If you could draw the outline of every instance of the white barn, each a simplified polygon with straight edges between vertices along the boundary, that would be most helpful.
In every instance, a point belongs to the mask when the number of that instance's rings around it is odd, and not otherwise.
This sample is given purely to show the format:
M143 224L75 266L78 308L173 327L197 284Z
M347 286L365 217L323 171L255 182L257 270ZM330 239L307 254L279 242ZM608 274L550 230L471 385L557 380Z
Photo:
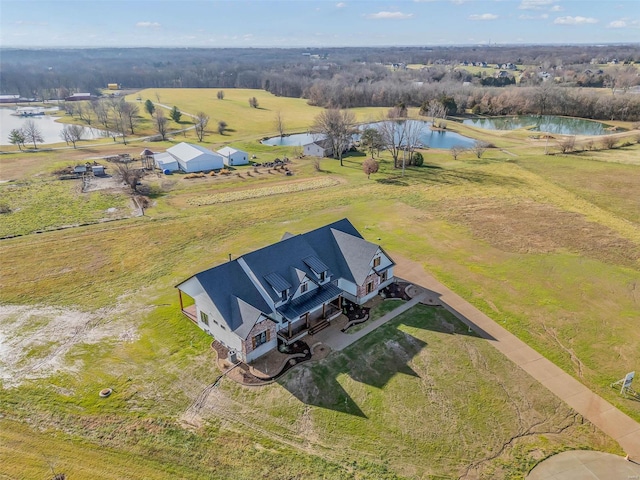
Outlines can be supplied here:
M333 155L333 149L331 143L327 140L324 139L303 145L303 152L305 156L328 157Z
M223 161L225 165L232 166L247 165L249 162L248 153L244 151L238 150L228 146L227 146L217 150L217 153L223 157Z
M180 170L188 173L215 170L223 168L223 157L220 155L204 147L184 142L169 148L167 152L175 158L178 163Z
M167 152L161 153L154 153L153 156L156 167L163 171L165 170L174 171L180 170L179 169L178 161L171 154Z

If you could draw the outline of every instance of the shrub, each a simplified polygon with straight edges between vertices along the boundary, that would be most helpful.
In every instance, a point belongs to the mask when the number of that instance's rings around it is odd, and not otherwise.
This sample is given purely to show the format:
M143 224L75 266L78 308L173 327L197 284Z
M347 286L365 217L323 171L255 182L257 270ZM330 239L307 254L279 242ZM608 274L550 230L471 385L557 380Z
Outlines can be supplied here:
M571 137L567 137L563 139L558 142L558 145L562 153L569 153L574 151L575 149L575 138L576 137L572 136Z
M412 161L413 165L420 167L424 164L424 158L421 152L414 152L412 156Z
M4 202L0 202L0 214L9 213L11 212L11 208L10 208L9 204L8 204Z
M610 136L606 136L602 138L601 143L603 148L606 149L610 149L614 148L617 142L617 138Z

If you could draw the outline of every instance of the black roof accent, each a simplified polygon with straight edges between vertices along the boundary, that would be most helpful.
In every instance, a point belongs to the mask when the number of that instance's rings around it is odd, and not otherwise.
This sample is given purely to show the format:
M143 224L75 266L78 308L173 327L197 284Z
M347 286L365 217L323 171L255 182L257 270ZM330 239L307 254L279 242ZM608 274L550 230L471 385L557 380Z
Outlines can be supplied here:
M322 285L282 306L276 310L290 321L298 320L300 316L321 305L326 302L333 300L338 297L343 293L341 289L331 283L327 283Z
M315 256L311 255L303 259L303 262L316 273L320 273L328 271L329 267L325 265L322 261Z
M291 288L292 285L280 275L276 272L272 272L264 276L264 278L273 289L278 292L282 292Z

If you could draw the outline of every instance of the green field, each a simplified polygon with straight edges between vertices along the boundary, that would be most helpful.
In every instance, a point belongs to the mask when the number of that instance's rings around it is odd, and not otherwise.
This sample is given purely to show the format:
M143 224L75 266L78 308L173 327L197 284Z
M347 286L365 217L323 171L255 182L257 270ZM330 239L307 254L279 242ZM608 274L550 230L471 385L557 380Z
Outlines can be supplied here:
M0 199L13 209L0 216L2 231L15 234L81 223L94 224L0 241L0 382L0 474L12 478L47 478L54 469L74 478L457 478L520 478L539 460L564 449L585 448L621 453L618 446L442 310L426 306L413 309L340 353L295 369L267 388L247 388L225 379L196 409L195 400L218 375L208 337L180 314L174 285L196 272L280 239L285 231L299 233L347 216L366 238L379 243L389 252L417 261L442 282L629 415L640 421L640 403L619 397L608 384L639 368L640 334L637 328L640 268L640 209L635 192L640 191L640 145L569 155L543 155L545 145L520 132L484 132L449 122L450 128L494 143L480 160L469 152L454 160L447 151L425 150L425 165L400 174L383 155L380 171L368 180L361 167L364 156L348 156L343 168L333 159L323 159L318 173L309 158L292 160L293 176L241 167L231 175L188 180L181 175L145 178L153 204L142 217L100 223L104 210L128 201L125 193L91 197L58 180L50 173L64 164L121 151L139 152L145 144L0 156L2 179L16 181L0 184ZM268 150L256 141L272 133L273 111L277 109L303 132L318 111L300 100L282 99L258 92L225 90L225 100L198 97L199 91L159 91L161 103L178 105L186 113L202 107L234 119L229 140L250 146L262 160L291 153L287 148ZM267 113L249 107L247 99L255 95ZM107 386L115 389L111 397L101 400L96 392ZM378 111L361 110L358 118L374 118ZM457 334L445 333L442 325L453 325ZM301 190L295 182L322 187ZM153 144L156 151L173 142ZM156 100L153 89L142 95ZM37 215L46 205L49 215Z

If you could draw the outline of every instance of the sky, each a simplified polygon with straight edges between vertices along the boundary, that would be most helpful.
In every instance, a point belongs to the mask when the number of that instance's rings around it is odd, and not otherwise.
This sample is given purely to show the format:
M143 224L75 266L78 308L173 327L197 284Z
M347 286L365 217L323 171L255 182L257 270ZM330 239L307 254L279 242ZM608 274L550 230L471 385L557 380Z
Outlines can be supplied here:
M640 43L640 2L636 0L350 0L339 1L319 0L222 0L54 0L0 0L0 47L303 47L472 45L503 44L577 44Z

